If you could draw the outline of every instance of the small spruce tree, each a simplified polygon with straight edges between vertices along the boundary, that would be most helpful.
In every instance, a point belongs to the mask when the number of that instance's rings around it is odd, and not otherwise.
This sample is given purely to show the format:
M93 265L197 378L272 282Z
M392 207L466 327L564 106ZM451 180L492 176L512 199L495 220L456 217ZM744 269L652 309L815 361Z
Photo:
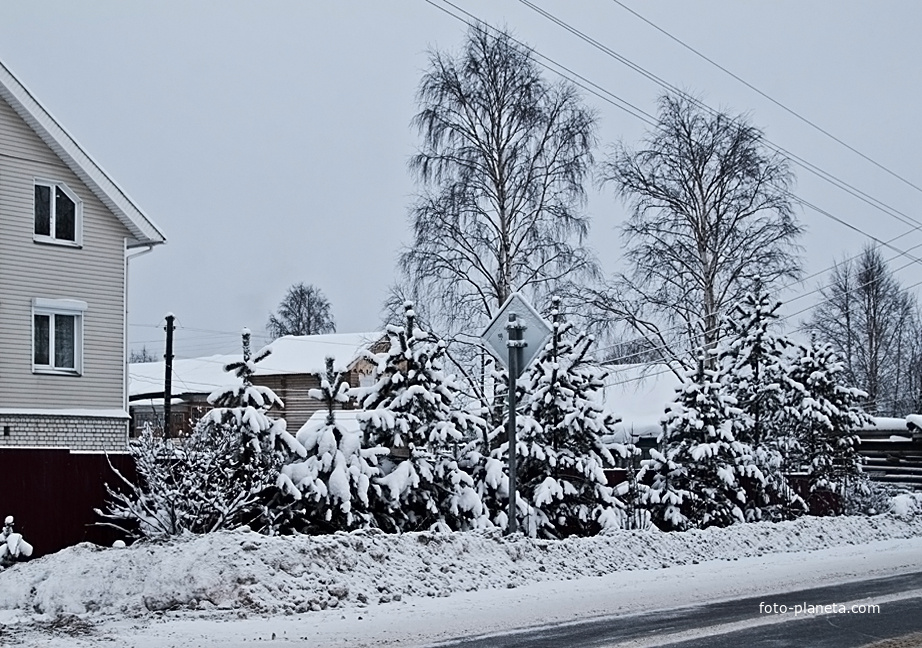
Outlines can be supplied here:
M336 420L336 406L348 404L351 400L349 384L340 373L334 370L334 358L326 358L326 373L319 375L320 388L309 390L309 397L322 401L327 415L321 424L307 422L295 436L307 453L306 457L282 467L278 485L296 500L291 521L292 527L299 532L314 533L328 533L376 526L374 511L381 503L380 487L374 480L381 475L378 465L378 456L387 451L380 448L364 448L361 432L348 430Z
M792 367L791 378L799 388L788 409L788 421L796 433L799 444L798 458L807 476L809 495L807 501L811 506L820 491L827 491L846 499L850 490L865 491L867 487L862 468L863 460L858 451L859 440L856 431L871 423L871 419L861 406L861 402L866 396L865 392L841 383L844 377L844 364L838 360L831 344L812 342L800 347L798 356Z
M804 512L805 504L790 486L784 474L786 458L795 445L785 421L785 405L796 387L789 377L789 354L794 345L785 337L774 333L771 328L777 321L780 302L771 300L757 279L754 291L747 294L735 307L725 322L727 333L717 352L725 391L735 399L742 416L735 418L735 437L750 447L752 453L743 458L745 463L740 467L747 495L744 511L747 521L776 520L792 517ZM758 470L749 471L751 465Z
M130 443L129 450L135 461L137 479L134 483L114 469L122 488L108 488L109 502L105 510L96 512L111 521L105 523L121 529L136 537L161 538L186 533L205 533L247 525L262 533L275 534L284 515L286 506L276 486L281 465L295 455L304 456L307 451L285 430L285 421L272 418L267 411L273 406L283 405L271 389L253 385L251 380L255 365L270 354L268 347L251 356L249 330L243 329L243 360L225 365L225 371L232 372L241 380L239 384L215 391L208 397L213 409L201 418L192 434L181 442L155 437L148 425L137 441Z
M604 373L589 354L594 338L584 333L574 333L571 323L563 321L559 311L559 298L552 301L552 334L550 340L520 383L523 395L517 442L519 490L536 517L522 526L531 533L552 537L595 534L603 528L613 528L622 526L624 506L608 484L604 469L614 467L614 458L600 437L611 432L618 419L603 411L601 401ZM508 443L501 446L500 454L508 453ZM629 450L619 446L619 452L626 457Z
M653 483L644 494L644 501L650 509L653 520L658 526L670 530L730 525L745 520L742 508L746 501L746 493L739 480L740 466L746 465L746 456L751 454L750 448L734 437L734 418L740 415L734 400L724 389L719 370L705 370L703 361L699 361L698 369L689 375L684 385L678 389L676 401L666 413L663 432L659 439L661 450L651 450L651 459L642 471L641 482L647 474L652 473ZM757 468L751 467L745 472L751 479L760 479Z
M203 416L193 433L192 448L205 451L210 449L221 450L215 459L220 469L218 473L221 479L214 493L213 506L223 519L217 529L246 524L263 533L276 534L285 507L276 486L282 465L295 456L305 456L306 450L286 429L286 420L270 417L269 410L274 406L283 407L283 403L270 388L253 384L252 379L257 364L270 355L272 347L266 347L253 355L250 348L251 332L245 328L242 333L243 356L241 361L230 363L223 368L237 377L241 383L214 392L207 398L213 409Z
M417 327L411 302L406 302L404 309L405 322L403 326L388 325L389 350L371 357L376 364L374 385L362 390L360 423L368 447L381 446L390 450L390 456L381 461L382 476L376 480L390 508L378 521L383 529L396 531L435 530L458 530L481 525L478 521L483 515L483 507L472 478L458 463L459 445L474 426L483 423L458 408L458 389L453 379L444 372L442 364L446 351L444 342Z

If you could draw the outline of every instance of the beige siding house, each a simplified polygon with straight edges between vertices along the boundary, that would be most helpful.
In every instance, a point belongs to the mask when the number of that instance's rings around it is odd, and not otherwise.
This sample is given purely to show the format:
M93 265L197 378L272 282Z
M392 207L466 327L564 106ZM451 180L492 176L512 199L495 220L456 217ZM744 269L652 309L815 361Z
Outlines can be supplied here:
M129 250L164 243L164 235L44 109L6 67L0 64L0 447L54 447L88 451L116 451L125 449L128 424L126 380L126 297Z

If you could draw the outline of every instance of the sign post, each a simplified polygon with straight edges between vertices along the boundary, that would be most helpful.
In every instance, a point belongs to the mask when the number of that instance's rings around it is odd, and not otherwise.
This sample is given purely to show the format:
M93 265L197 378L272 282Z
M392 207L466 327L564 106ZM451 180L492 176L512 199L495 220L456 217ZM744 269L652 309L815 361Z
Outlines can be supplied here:
M514 293L503 305L482 336L483 341L501 363L505 364L509 374L507 431L509 452L509 501L507 533L515 533L517 529L516 500L517 482L516 425L516 387L517 379L543 348L552 328L519 293Z
M506 327L508 332L507 346L509 377L507 433L509 446L509 503L507 532L511 534L517 531L516 501L517 483L516 421L516 380L520 370L522 351L526 344L522 338L523 329L527 328L525 324L519 322L515 313L510 313Z

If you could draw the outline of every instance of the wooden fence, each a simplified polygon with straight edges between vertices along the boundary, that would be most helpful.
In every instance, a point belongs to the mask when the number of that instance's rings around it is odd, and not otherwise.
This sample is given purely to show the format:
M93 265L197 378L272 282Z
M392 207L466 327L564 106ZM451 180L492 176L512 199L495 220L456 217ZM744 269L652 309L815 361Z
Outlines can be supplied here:
M73 453L65 449L3 448L0 452L0 519L12 514L15 519L15 528L34 548L36 557L85 541L109 546L122 536L117 530L96 525L102 520L93 510L103 507L106 500L106 482L114 486L120 481L110 468L109 462L131 480L135 476L133 459L127 454L112 455Z

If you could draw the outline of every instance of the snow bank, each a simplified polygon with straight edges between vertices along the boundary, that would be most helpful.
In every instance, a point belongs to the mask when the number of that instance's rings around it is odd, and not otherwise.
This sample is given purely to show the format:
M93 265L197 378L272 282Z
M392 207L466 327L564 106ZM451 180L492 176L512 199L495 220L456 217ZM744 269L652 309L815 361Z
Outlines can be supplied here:
M412 596L444 597L456 592L515 587L530 583L602 575L616 571L646 569L783 552L812 550L835 546L922 535L922 515L904 519L892 515L871 517L809 518L777 524L763 523L680 533L621 531L598 537L550 541L504 537L495 532L389 534L362 532L324 536L268 537L244 530L201 536L190 536L162 544L142 543L123 549L106 549L85 543L0 573L0 609L15 609L52 615L93 613L138 616L171 609L233 609L240 613L274 614L373 605Z
M906 493L894 496L891 500L889 513L897 517L903 519L910 519L916 516L922 516L922 493Z

